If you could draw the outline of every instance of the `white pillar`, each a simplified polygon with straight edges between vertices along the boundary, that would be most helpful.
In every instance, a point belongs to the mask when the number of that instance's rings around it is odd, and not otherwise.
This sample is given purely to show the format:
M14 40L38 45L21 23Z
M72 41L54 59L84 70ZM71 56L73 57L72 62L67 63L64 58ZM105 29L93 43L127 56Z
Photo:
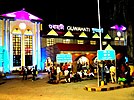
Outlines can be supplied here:
M10 32L10 58L9 56L10 60L10 72L13 68L13 40L12 42L13 38L12 40L13 35L12 37L13 34Z
M37 60L36 53L36 24L34 22L34 26L33 39L32 43L33 49L33 65L36 65L37 64L36 60L37 62L36 58Z
M37 44L38 42L37 47L37 58L38 56L37 63L37 68L41 70L41 53L40 40L40 23L38 23L37 26Z
M8 30L7 25L8 27L8 21L10 21L5 19L3 20L4 22L3 21L4 30L3 28L4 32L4 67L3 65L4 72L9 72L10 71L9 64L9 34L7 28Z
M33 38L32 45L33 49L32 47L33 52L32 57L33 55L33 65L36 65L36 36L37 35L33 34L33 36L32 40Z
M21 35L21 66L25 66L25 36L23 32Z

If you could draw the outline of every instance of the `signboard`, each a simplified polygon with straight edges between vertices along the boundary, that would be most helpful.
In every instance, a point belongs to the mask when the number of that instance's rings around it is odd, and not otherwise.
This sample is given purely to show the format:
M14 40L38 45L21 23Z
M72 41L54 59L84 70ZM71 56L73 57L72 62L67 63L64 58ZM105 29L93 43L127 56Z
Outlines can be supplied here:
M98 50L97 53L97 59L100 60L115 60L116 56L115 55L115 50Z
M93 33L99 32L97 33L103 33L103 28L100 29L96 28L92 28Z
M81 27L71 26L67 26L67 30L70 31L79 31L86 32L90 32L90 28L88 27Z
M50 29L55 29L60 30L64 30L64 25L62 24L57 25L55 24L50 24L48 25Z
M57 54L56 57L56 62L59 63L72 62L72 55L70 54Z

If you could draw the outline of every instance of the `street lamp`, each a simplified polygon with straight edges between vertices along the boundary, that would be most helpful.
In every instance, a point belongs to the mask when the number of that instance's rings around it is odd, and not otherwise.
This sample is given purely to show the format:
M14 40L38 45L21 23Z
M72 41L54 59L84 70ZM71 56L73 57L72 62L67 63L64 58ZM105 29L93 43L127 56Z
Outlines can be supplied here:
M119 39L119 45L121 45L120 39L121 37L121 32L119 31L118 30L117 35Z
M99 26L99 30L101 30L100 19L100 11L99 4L99 0L97 0L98 6L98 18ZM101 35L101 31L99 31L100 39L100 50L102 50L102 46Z
M20 23L19 26L19 28L23 30L26 29L26 24L24 23Z
M102 44L101 35L101 31L100 18L100 11L99 4L99 0L97 0L98 8L98 18L99 26L99 30L100 42L100 50L102 50ZM98 88L99 86L100 80L99 79L99 65L97 65L98 69L97 67L98 80ZM101 74L102 81L101 82L105 83L104 82L104 78L103 71L103 65L101 68L102 71Z

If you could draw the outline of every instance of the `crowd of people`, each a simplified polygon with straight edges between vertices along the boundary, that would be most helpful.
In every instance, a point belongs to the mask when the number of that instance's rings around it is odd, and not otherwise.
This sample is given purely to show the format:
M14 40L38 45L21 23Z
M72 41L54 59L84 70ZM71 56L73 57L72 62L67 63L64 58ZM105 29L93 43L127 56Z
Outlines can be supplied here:
M65 80L65 82L69 83L73 81L74 82L82 81L82 79L86 77L87 78L93 79L94 77L94 69L93 65L90 64L90 65L86 62L82 64L80 63L75 62L77 63L66 63L68 62L58 64L54 63L50 62L52 63L47 64L46 68L45 66L47 73L48 71L49 78L49 82L54 82L58 83L62 78L63 76Z
M100 68L99 69L99 73L100 77L102 74L102 72L104 76L104 81L107 83L118 83L122 82L129 85L133 80L133 76L134 72L133 72L131 77L130 75L130 68L128 62L123 63L123 62L119 64L115 64L115 62L109 61L105 61L104 60L103 65L101 66L100 67L98 63L98 67L93 63L85 62L81 62L83 63L76 61L72 63L66 63L68 62L62 63L53 63L52 61L48 61L45 66L45 69L48 73L49 83L59 83L60 80L64 79L66 83L82 81L85 78L94 79L95 74L97 74L97 68ZM22 80L27 80L29 74L32 74L32 81L35 81L38 73L37 69L37 65L34 66L29 69L27 66L22 66L21 71L21 72L23 76ZM102 67L103 66L103 72L101 71Z
M33 67L29 69L28 66L22 66L20 73L21 72L20 74L24 75L23 76L22 80L27 80L28 79L28 75L32 74L32 81L35 81L38 73L37 72L37 65L33 66Z
M48 73L49 77L49 81L50 83L54 82L58 83L64 76L65 82L69 83L71 82L82 81L84 77L85 78L93 79L96 73L95 74L95 70L97 70L96 66L93 65L95 64L89 64L88 62L82 63L78 62L68 63L67 62L58 64L56 63L52 63L52 62L48 64L47 63L46 70ZM120 64L121 65L116 65L111 61L106 61L108 62L104 62L103 65L104 71L103 69L104 79L106 83L118 83L123 82L129 84L130 84L132 80L132 76L130 76L130 68L128 62ZM101 77L102 70L99 70L102 68L98 66L100 75Z
M104 69L104 74L106 81L105 79L106 83L109 83L111 80L111 83L115 83L119 82L117 83L123 82L127 84L130 84L131 80L132 82L132 77L130 75L130 68L128 63L129 62L123 63L119 66L119 65L115 67L115 64L111 63L107 64L109 63L105 64Z

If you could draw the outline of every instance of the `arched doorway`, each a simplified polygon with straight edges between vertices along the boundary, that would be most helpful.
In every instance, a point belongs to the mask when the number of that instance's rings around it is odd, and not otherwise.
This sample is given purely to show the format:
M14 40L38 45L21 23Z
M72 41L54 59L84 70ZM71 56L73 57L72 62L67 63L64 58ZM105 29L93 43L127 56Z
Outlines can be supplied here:
M82 64L82 65L88 63L89 65L89 60L85 55L81 55L75 59L76 62Z

